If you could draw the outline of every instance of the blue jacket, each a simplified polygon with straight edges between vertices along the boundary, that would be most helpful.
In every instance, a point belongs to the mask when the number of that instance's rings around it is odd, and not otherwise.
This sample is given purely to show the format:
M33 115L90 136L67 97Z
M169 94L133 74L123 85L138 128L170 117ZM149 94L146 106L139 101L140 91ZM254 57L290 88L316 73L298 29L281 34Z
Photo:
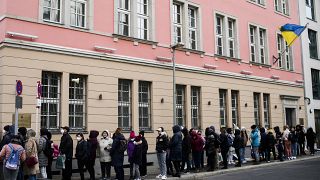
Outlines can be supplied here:
M254 147L259 147L260 145L260 139L259 135L260 137L258 130L259 129L256 129L252 130L252 131L250 135L251 141L251 145Z
M118 149L120 145L120 141L123 140L125 140L125 136L124 138L123 134L116 134L118 135L114 135L113 140L113 142L112 147L110 152L112 159L112 165L115 166L123 166L124 158L124 152L120 152L116 149Z
M176 125L173 128L173 132L174 134L170 142L170 157L172 161L181 161L182 159L182 137L181 130L180 126Z

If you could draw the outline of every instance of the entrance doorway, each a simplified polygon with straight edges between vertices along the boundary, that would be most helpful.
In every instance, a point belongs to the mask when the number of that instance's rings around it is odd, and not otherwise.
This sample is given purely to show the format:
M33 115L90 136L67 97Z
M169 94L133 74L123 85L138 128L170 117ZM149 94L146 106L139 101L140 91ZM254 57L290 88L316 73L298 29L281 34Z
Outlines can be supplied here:
M291 127L296 125L296 109L294 108L285 108L286 120L286 125L290 126L289 127L290 129Z
M320 146L320 110L316 110L315 108L314 112L315 116L315 128L317 139L317 145L319 149Z

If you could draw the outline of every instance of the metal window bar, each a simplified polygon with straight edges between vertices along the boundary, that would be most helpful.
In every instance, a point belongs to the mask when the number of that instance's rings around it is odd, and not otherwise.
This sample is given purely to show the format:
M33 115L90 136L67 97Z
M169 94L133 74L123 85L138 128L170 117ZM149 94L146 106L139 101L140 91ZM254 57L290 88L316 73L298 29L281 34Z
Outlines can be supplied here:
M131 81L127 80L119 80L118 91L118 126L127 131L130 130L131 130L131 121L132 117L131 110L132 105L131 102Z
M69 82L69 127L72 129L79 129L81 130L86 129L86 81L85 77L77 75L70 75ZM71 80L76 79L79 78L79 84Z
M151 104L151 83L142 81L140 82L139 83L139 126L140 130L150 130L151 128L151 110L150 106Z

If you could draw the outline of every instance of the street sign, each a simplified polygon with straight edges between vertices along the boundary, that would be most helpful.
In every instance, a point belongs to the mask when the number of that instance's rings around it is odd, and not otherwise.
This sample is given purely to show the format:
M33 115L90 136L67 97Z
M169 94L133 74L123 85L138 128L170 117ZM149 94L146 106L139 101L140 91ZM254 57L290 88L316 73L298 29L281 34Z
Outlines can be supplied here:
M15 108L18 109L22 109L23 99L22 97L17 95L15 101Z
M40 81L38 81L37 84L37 98L41 98L42 94L42 85Z
M16 92L19 97L22 93L23 89L23 87L22 82L19 80L17 80L16 85Z

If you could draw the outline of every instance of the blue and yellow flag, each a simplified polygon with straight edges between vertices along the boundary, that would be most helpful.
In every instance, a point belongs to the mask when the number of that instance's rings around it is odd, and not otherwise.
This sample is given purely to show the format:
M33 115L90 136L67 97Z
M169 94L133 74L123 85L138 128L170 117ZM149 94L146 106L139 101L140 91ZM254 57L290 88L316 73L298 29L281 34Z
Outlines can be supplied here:
M280 29L281 32L283 37L287 43L287 46L290 47L293 43L301 34L304 30L305 30L306 26L302 26L294 24L284 24Z

